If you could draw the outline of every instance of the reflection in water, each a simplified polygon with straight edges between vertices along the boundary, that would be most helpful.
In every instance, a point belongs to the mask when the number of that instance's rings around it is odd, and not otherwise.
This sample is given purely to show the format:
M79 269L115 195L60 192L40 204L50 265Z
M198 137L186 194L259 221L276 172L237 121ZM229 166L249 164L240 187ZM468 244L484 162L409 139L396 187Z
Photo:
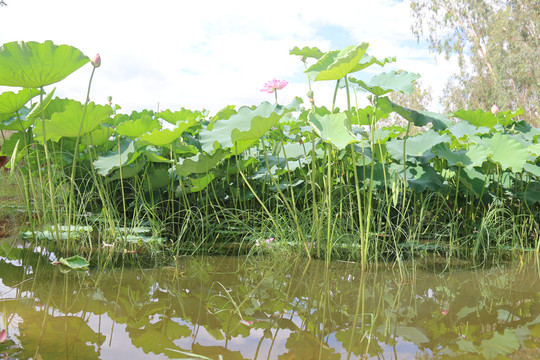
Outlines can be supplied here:
M44 256L22 249L16 249L0 258L0 330L7 326L9 339L0 346L0 354L15 359L112 359L187 358L189 353L216 359L221 355L225 359L342 359L373 358L396 359L410 358L425 359L430 358L491 359L500 356L514 358L540 358L540 285L538 264L534 260L522 268L510 266L474 271L451 271L440 274L411 267L401 271L381 268L363 273L357 264L338 262L327 269L323 262L308 260L222 257L187 257L178 259L175 266L156 269L125 269L63 273Z

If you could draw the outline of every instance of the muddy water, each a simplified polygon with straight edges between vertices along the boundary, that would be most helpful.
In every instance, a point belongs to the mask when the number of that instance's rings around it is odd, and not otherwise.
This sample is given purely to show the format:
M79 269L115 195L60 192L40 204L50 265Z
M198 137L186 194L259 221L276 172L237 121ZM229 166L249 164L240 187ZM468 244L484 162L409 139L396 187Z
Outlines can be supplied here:
M323 262L283 258L279 259L223 257L180 257L173 266L156 269L121 269L106 271L95 270L62 272L60 268L50 265L50 257L26 250L17 249L0 258L0 330L7 327L7 339L0 347L0 358L27 359L154 359L177 358L246 359L429 359L433 358L486 359L501 358L540 359L540 286L538 262L534 260L476 271L425 269L418 263L392 269L382 267L363 273L357 264L337 262L327 268Z

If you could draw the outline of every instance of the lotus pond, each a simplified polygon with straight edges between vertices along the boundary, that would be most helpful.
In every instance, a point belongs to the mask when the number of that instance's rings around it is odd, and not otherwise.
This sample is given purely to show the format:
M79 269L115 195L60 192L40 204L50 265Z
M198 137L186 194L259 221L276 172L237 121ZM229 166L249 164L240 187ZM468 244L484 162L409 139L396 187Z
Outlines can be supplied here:
M153 359L176 358L209 359L433 359L537 359L540 355L540 265L534 256L476 271L461 269L472 264L452 264L425 258L403 264L401 268L384 265L364 271L359 263L334 262L328 267L324 261L301 258L248 257L200 256L181 257L161 268L122 267L108 270L66 271L50 265L55 255L36 248L17 246L4 242L0 247L0 321L8 331L7 339L0 347L0 354L9 359Z
M92 80L102 65L99 55L91 59L74 47L45 42L9 42L0 47L0 86L15 88L0 94L1 157L9 171L0 175L0 235L13 238L0 246L2 325L0 350L9 358L137 358L158 357L307 359L312 358L537 358L540 333L538 255L540 248L540 130L520 119L523 109L462 109L448 115L411 109L391 101L391 93L410 94L419 75L402 70L378 71L397 60L368 55L368 43L325 52L315 48L294 48L289 51L305 65L307 101L299 96L285 105L278 101L288 82L274 79L262 87L272 101L250 106L228 105L214 114L204 110L145 110L123 113L119 104L91 102ZM91 63L86 101L54 97L55 89L48 87ZM325 104L317 89L324 80L336 85L332 100ZM335 106L338 95L348 104L343 110Z

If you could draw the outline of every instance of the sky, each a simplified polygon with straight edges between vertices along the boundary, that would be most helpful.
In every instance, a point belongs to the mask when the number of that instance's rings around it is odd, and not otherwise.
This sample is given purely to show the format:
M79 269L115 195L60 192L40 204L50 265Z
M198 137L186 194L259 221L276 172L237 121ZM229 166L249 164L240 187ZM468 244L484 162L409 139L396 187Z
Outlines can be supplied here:
M430 110L440 111L439 99L446 81L458 69L456 60L430 53L426 42L418 43L411 30L412 18L408 0L340 0L333 2L314 0L273 0L269 2L236 0L223 1L141 0L6 0L7 6L0 8L0 44L15 41L40 41L51 40L56 44L72 45L91 58L98 52L103 62L94 75L90 96L95 103L104 104L111 95L114 103L120 105L123 113L145 109L158 110L187 108L193 110L207 109L214 113L227 105L257 105L264 101L274 101L274 95L260 91L266 82L274 78L290 81L289 85L278 93L279 103L286 104L298 96L307 101L308 86L303 64L297 56L289 55L289 51L296 46L318 47L322 51L337 50L364 42L369 42L368 54L380 58L395 56L397 61L382 68L372 65L366 73L353 76L366 79L380 72L400 69L421 74L421 83L432 87L434 101ZM47 88L57 87L54 95L84 101L92 67L87 64L62 81ZM313 86L316 104L330 106L335 82L318 81ZM365 106L366 93L358 93L358 106ZM344 106L346 94L338 93L338 105Z

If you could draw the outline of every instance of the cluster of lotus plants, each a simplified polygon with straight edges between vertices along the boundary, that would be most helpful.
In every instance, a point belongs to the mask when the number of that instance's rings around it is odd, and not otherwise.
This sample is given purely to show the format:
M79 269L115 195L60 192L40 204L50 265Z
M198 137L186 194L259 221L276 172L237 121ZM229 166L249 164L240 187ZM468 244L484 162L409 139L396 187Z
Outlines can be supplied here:
M21 176L31 228L29 232L36 237L50 238L65 252L75 245L78 250L114 247L119 252L148 250L154 254L167 248L176 252L199 250L260 251L295 251L329 259L333 256L366 261L383 258L399 259L414 251L427 251L484 258L494 250L538 250L540 187L540 130L518 119L523 110L507 111L462 110L446 115L409 109L391 101L387 95L395 91L410 94L419 75L405 71L382 71L367 81L361 74L366 67L383 68L396 58L377 59L367 53L368 43L324 53L316 48L294 48L289 53L305 63L309 103L298 97L289 104L278 104L278 91L288 83L274 79L262 90L275 93L275 101L249 107L227 106L215 114L185 109L156 112L146 110L123 114L118 106L54 98L54 89L44 89L90 62L93 67L88 92L96 69L102 64L98 56L92 61L74 47L46 42L11 42L0 47L0 85L18 87L17 91L0 94L0 129L18 131L2 144L1 154L11 156L11 169ZM319 81L334 81L336 85L332 107L319 106L316 89ZM409 126L378 126L378 121L395 113L407 120ZM338 95L347 97L347 109L339 109L333 105ZM370 106L358 107L357 98L369 96ZM430 128L411 137L411 125Z

